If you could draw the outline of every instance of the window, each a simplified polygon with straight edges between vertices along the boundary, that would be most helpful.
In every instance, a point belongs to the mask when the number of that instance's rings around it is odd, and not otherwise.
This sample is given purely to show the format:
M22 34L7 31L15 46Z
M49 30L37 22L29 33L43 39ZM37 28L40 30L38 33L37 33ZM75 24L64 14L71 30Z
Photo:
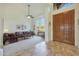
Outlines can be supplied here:
M40 16L39 19L36 20L35 24L38 29L38 31L44 32L45 30L45 20L43 16Z
M61 9L69 8L72 7L73 4L71 3L64 3L61 7Z

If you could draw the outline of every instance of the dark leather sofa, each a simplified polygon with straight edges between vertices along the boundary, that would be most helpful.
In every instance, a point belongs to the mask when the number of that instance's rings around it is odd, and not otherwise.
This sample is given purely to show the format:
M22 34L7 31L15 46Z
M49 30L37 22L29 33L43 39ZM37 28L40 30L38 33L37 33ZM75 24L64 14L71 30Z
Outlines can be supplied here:
M21 40L27 39L32 36L35 35L34 32L30 31L31 32L21 32L9 33L4 33L3 36L3 43L5 46L6 41L7 42L11 43L18 42L20 37Z

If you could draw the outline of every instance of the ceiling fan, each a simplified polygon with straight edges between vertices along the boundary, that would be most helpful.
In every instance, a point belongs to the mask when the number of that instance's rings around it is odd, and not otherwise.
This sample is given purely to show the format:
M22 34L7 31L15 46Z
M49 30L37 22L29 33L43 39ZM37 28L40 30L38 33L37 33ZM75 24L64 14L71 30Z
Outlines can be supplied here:
M30 14L30 5L28 5L28 15L26 17L29 19L35 18L31 15Z

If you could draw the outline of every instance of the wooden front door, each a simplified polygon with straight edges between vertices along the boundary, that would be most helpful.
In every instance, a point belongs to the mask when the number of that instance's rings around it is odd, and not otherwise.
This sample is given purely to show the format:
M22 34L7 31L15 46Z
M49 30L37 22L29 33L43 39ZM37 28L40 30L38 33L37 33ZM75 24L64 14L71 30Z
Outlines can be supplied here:
M69 10L71 11L68 11L54 15L53 16L53 40L56 41L57 41L69 44L74 45L75 42L74 37L75 36L74 33L74 28L75 30L74 23L75 23L74 20L74 10Z

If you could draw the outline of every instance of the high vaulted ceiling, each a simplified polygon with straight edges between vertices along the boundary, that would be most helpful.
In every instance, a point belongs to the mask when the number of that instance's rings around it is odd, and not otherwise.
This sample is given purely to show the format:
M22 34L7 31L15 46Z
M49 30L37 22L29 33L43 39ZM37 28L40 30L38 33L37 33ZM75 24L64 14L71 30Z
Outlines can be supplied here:
M20 11L22 13L25 13L26 16L28 13L28 6L27 8L28 3L8 3L10 4L5 3L7 4L0 4L2 6L3 5L4 7L4 11L6 14L8 10L8 13L16 13L14 14L19 13L20 15ZM30 7L30 14L34 16L34 17L39 16L39 15L44 13L45 9L45 8L49 5L45 3L33 3L28 5L32 5Z

